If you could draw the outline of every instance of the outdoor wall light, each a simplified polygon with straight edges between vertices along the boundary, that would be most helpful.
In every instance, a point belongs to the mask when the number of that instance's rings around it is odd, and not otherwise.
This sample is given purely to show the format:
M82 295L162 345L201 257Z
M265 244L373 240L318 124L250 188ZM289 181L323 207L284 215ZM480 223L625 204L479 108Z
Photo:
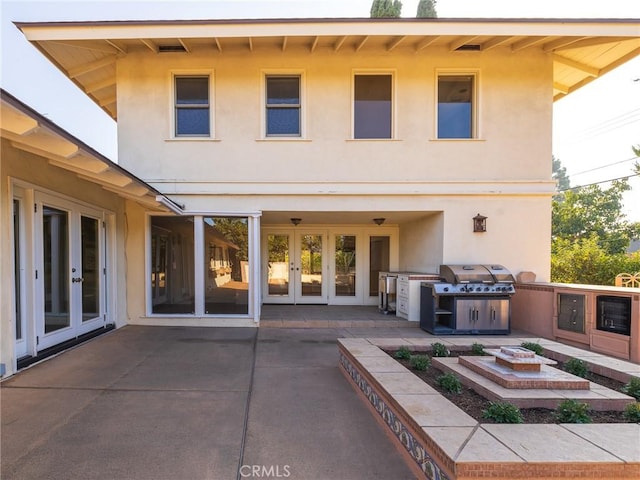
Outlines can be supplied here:
M478 213L474 218L473 216L473 231L476 232L486 232L486 221L487 217L483 216Z
M302 219L300 218L290 218L291 223L295 226L299 225L301 223Z
M386 218L375 218L374 217L373 222L379 226L383 224L385 222Z

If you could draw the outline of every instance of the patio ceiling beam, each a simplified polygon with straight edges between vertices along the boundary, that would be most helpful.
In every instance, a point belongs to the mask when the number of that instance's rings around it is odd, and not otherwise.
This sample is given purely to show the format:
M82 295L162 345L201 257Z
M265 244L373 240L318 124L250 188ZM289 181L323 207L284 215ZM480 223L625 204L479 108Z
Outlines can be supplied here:
M564 49L565 48L572 48L572 45L579 41L580 41L588 37L572 37L568 38L560 38L549 42L543 45L543 52L548 53Z
M314 52L316 49L320 38L319 36L315 36L313 41L310 47L310 53L314 53Z
M282 42L282 52L285 52L287 45L288 41L288 37L286 36L284 36Z
M67 75L72 79L76 78L83 75L100 69L111 65L116 62L116 56L114 55L112 56L108 56L99 60L92 62L80 65L71 69L67 71Z
M114 41L107 39L105 39L105 42L110 45L121 53L124 54L128 53L127 52L126 48L121 46L117 43Z
M103 99L98 99L98 103L101 107L105 107L112 104L116 103L117 99L116 95L113 95Z
M142 43L154 53L158 53L159 49L159 47L152 40L148 39L142 39L142 38L138 40Z
M364 36L360 42L356 45L355 52L358 52L365 44L368 41L369 37L370 36Z
M508 43L512 41L516 37L510 36L496 36L481 44L481 50L486 51L496 47L498 47Z
M253 41L252 37L248 37L248 48L252 53L254 48Z
M218 52L222 53L223 50L222 47L220 40L218 37L214 37L213 39L216 47L218 51Z
M342 36L338 38L334 45L334 51L337 53L344 43L347 37L346 36Z
M85 41L81 42L68 41L54 40L50 43L59 45L68 46L81 49L100 52L110 54L117 54L119 50L110 45L106 45L101 42L89 42Z
M439 36L426 36L423 40L419 41L415 46L415 52L418 52L428 47L438 40Z
M568 86L560 83L558 82L554 82L553 84L553 88L565 94L568 94L570 90Z
M477 38L479 38L476 36L462 36L464 37L460 37L453 41L448 45L449 51L453 52L454 51L463 46L468 44Z
M189 52L190 54L190 48L185 40L181 38L177 38L178 41L188 54Z
M523 39L512 44L511 47L512 52L516 52L539 44L544 42L550 37L527 37Z
M387 51L391 52L393 50L403 42L407 37L408 36L400 36L390 42L386 45Z
M116 86L115 79L111 77L103 80L99 82L96 82L92 84L88 84L84 89L85 93L89 94L108 87Z
M566 49L581 48L615 43L629 41L633 42L637 41L637 37L584 37L584 38L573 43L565 48Z
M553 61L557 62L569 67L583 72L592 77L598 77L600 74L600 70L596 68L556 54L553 54Z

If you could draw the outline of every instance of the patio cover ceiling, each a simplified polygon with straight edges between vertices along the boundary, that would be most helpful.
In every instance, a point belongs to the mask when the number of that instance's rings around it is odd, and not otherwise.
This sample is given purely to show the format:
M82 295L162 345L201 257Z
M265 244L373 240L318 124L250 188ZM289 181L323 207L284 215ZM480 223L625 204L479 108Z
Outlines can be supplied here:
M112 117L117 120L116 62L118 58L138 50L145 50L157 54L171 53L184 55L203 50L218 54L261 51L275 49L284 53L289 51L313 53L325 51L357 53L369 50L392 52L402 50L424 55L432 49L442 49L462 55L479 54L495 48L508 48L513 53L526 49L539 49L553 57L553 101L557 100L640 54L640 19L315 19L203 20L16 23L27 39Z
M97 184L106 190L114 193L121 197L131 199L148 208L161 211L167 211L167 202L172 202L158 191L123 168L119 166L35 111L7 92L1 89L0 116L0 136L9 141L14 148L46 158L50 165L73 172L81 179Z

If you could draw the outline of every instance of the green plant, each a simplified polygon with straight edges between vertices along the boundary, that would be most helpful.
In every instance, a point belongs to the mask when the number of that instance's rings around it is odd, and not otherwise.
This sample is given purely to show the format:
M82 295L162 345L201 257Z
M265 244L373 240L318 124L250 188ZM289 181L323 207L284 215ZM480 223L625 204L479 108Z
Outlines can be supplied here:
M407 360L411 358L411 353L408 347L406 346L402 346L394 353L394 358L399 359L403 359Z
M621 391L626 394L633 397L640 402L640 378L636 377L632 377L630 381L626 385L622 387Z
M474 355L485 355L484 347L485 346L479 343L473 343L471 347L471 353Z
M572 358L566 362L563 367L564 371L565 371L571 374L585 379L588 373L590 371L586 362L577 358Z
M589 408L588 404L569 399L561 402L555 412L555 416L558 423L591 423L591 419L588 413Z
M524 421L523 417L518 407L508 402L490 402L490 403L487 409L483 410L483 417L494 421L497 423L523 423Z
M523 342L522 344L521 342L521 347L525 348L532 351L537 355L542 355L544 351L544 349L539 343L535 342Z
M440 388L444 390L449 393L453 393L458 394L462 392L462 386L460 381L458 377L451 373L446 373L437 377L437 382Z
M447 357L450 355L450 351L448 349L444 344L438 342L431 344L432 348L432 355L435 357Z
M410 365L413 369L417 370L422 371L426 370L431 364L430 358L426 355L411 355L410 360Z
M636 402L626 406L623 415L626 420L636 423L640 423L640 402Z

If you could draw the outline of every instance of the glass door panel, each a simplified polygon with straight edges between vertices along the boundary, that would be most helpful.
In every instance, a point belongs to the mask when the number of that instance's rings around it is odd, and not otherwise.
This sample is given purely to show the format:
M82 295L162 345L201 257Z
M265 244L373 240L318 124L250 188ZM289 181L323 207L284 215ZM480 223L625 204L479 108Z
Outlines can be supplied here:
M335 235L335 250L334 254L335 262L334 276L335 290L335 296L356 297L356 236L352 235Z
M301 297L322 297L323 291L323 239L322 235L314 234L305 234L300 236L300 275Z
M267 296L290 296L290 236L286 234L269 234L267 237L267 259L268 263Z
M44 293L44 334L50 333L70 326L71 322L70 307L69 260L69 213L49 206L43 206L42 226L43 230L43 251L44 269L43 273Z
M82 298L82 312L81 316L82 323L100 316L100 250L99 227L99 220L81 215L81 275L79 281L75 280L81 284Z

